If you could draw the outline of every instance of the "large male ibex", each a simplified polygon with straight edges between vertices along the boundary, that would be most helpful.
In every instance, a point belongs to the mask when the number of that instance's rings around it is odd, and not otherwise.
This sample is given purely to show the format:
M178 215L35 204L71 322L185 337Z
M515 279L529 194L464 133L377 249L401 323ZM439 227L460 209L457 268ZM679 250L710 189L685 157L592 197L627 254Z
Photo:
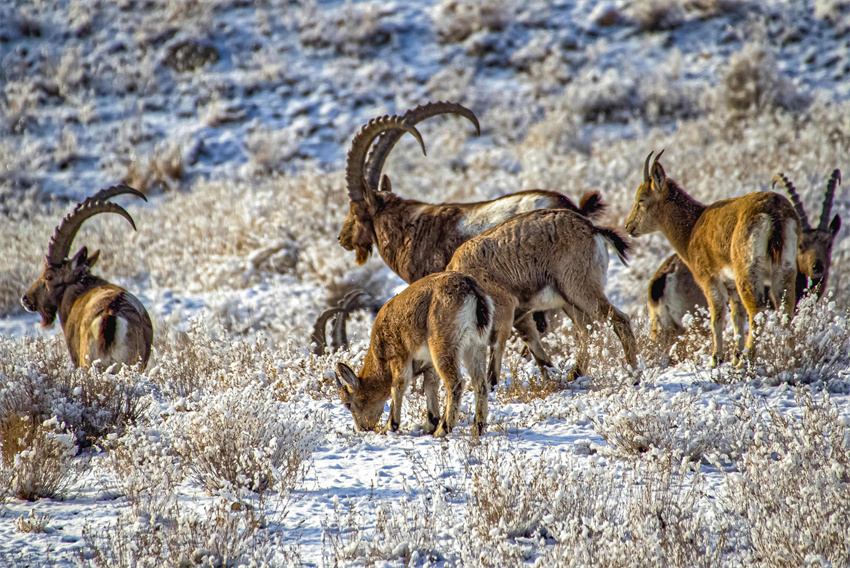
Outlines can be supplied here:
M72 361L77 367L88 367L98 359L105 367L114 363L135 364L140 363L143 370L151 353L153 327L147 312L139 300L124 289L90 273L91 269L98 259L100 251L96 251L90 256L85 245L71 258L67 258L76 233L87 219L99 213L116 213L128 220L135 230L135 223L125 209L107 200L117 195L131 194L146 200L143 194L124 184L103 189L76 206L74 210L61 221L49 243L45 264L41 275L21 299L26 310L36 311L42 316L42 327L50 327L58 314Z
M572 319L585 344L588 336L588 326L595 322L610 321L623 347L627 363L637 371L637 347L628 316L610 304L604 293L608 264L608 245L613 246L621 260L625 263L628 245L615 230L596 226L585 217L572 211L562 209L525 212L515 216L461 245L454 254L447 268L473 277L492 300L495 308L489 378L491 384L495 384L500 375L502 357L512 325L518 330L544 374L552 365L540 342L537 327L528 315L533 312L561 309ZM571 372L572 377L581 375L587 367L582 354Z
M711 317L713 340L712 367L722 362L725 303L730 303L735 333L738 338L733 363L739 367L744 364L743 348L753 357L755 316L770 305L782 306L788 318L793 317L796 297L795 290L797 246L801 234L800 221L791 203L782 195L772 192L756 192L735 198L723 200L707 206L695 200L666 175L659 161L662 150L649 168L650 152L644 164L644 180L637 191L635 204L626 223L626 231L634 237L661 230L691 272L707 299ZM745 345L743 339L745 318L748 318L749 329Z
M456 426L463 384L460 372L461 364L470 372L476 402L472 427L474 433L482 432L486 422L488 402L486 381L487 349L493 323L493 304L471 277L448 271L430 275L418 280L385 304L378 313L372 329L370 345L359 375L344 363L337 363L336 372L339 395L344 405L352 414L358 429L376 431L387 399L391 398L389 419L383 429L396 431L399 426L404 393L415 373L424 372L424 386L428 419L425 430L437 437L443 436ZM442 378L446 391L445 411L440 417L437 376Z
M394 146L405 132L411 132L423 144L415 125L426 118L449 113L464 117L480 132L479 122L472 111L456 103L438 102L423 105L407 111L403 116L387 116L369 121L355 136L346 162L346 182L350 203L350 210L339 235L339 243L347 250L356 252L356 262L361 265L367 261L374 245L388 266L408 284L428 275L444 270L456 249L466 241L516 214L539 209L568 209L589 217L601 211L604 206L597 191L586 194L578 206L565 196L557 192L544 190L528 190L510 194L494 200L478 202L430 204L400 197L392 193L390 178L381 175L384 164ZM541 312L533 316L541 332L546 326L546 320ZM374 147L366 159L370 146L377 138Z
M812 228L794 184L783 174L776 174L773 180L774 187L777 182L782 183L788 193L802 223L802 237L798 244L795 295L798 303L803 296L814 291L820 299L826 291L831 260L832 245L841 223L840 215L836 215L829 221L835 189L840 180L840 171L835 169L828 182L818 227ZM669 345L672 339L683 332L682 317L696 307L707 307L707 302L702 291L696 283L690 270L675 253L663 263L651 280L648 291L653 340Z

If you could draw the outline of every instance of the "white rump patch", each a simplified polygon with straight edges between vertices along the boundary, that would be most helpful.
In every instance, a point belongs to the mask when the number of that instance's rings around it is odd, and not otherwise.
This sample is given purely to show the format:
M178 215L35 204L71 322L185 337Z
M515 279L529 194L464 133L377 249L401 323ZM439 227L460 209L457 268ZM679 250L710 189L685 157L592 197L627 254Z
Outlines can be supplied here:
M796 270L797 264L796 260L798 244L797 235L797 221L794 219L788 219L785 223L785 239L781 257L781 261L783 268Z
M609 262L609 257L608 246L609 242L607 238L600 234L594 236L597 247L597 253L596 258L600 273L602 288L603 290L607 285L607 273Z
M551 199L545 196L532 194L514 196L507 196L476 208L468 212L459 222L459 230L468 235L477 235L509 218L521 213L548 208L551 204Z
M537 311L554 310L562 308L565 304L564 300L556 290L550 286L547 286L534 296L533 296L528 304L533 311Z

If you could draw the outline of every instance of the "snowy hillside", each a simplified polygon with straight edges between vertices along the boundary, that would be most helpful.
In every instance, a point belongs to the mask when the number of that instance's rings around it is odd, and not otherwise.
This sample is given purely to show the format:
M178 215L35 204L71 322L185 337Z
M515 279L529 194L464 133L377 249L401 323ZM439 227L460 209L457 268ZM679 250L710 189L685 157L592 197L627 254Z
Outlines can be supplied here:
M7 566L835 566L850 566L850 294L850 240L843 226L833 246L828 298L804 301L791 327L793 348L775 314L765 315L750 368L708 368L711 343L705 318L695 317L685 337L667 354L649 339L646 283L672 249L660 233L635 239L628 267L611 256L606 293L631 318L640 350L640 384L627 372L620 344L608 326L593 330L588 375L570 384L564 380L579 348L571 323L558 320L544 342L561 373L546 383L511 340L500 385L490 396L489 430L478 439L469 433L472 393L464 394L460 426L442 441L422 434L426 406L420 382L408 391L399 434L360 433L338 398L332 370L339 360L360 368L377 308L405 286L376 253L362 268L336 241L349 206L342 170L352 137L369 119L437 100L453 100L473 110L481 122L481 136L463 119L439 117L420 124L428 156L406 135L386 163L396 194L431 202L483 200L530 187L558 190L577 202L587 191L600 191L607 206L600 224L621 228L634 202L646 154L664 149L664 168L689 194L706 203L768 188L777 171L793 179L811 216L819 214L827 180L835 167L850 173L850 3L838 1L627 0L498 1L74 0L0 4L0 451L0 565ZM94 272L131 291L147 307L155 326L153 355L146 372L73 370L59 325L42 330L38 315L23 311L19 298L38 276L52 230L77 201L119 181L139 188L150 201L117 198L137 222L135 233L117 214L94 217L78 233L74 246L102 250ZM355 288L369 295L348 323L352 351L313 356L309 338L316 315ZM832 211L850 222L850 193L837 189Z

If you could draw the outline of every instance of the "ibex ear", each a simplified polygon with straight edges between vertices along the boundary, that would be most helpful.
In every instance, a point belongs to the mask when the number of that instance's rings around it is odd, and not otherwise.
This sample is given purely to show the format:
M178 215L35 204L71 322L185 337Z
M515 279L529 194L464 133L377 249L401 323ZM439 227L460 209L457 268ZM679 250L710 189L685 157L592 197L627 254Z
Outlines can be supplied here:
M358 378L352 369L344 363L339 362L336 366L336 375L338 387L346 389L349 393L353 393L360 388L360 383Z
M652 165L651 172L652 188L654 193L659 193L663 195L667 194L668 190L666 174L661 164L657 161Z
M839 230L841 225L841 221L840 217L837 213L833 218L829 226L829 228L833 236L833 237L837 234Z
M73 267L77 268L81 266L86 263L88 257L87 248L86 246L83 246L74 256L71 261Z
M98 260L100 252L99 248L93 254L89 256L85 262L89 269L91 269L95 264Z
M390 178L386 175L383 175L380 187L380 191L385 192L392 192L392 186Z

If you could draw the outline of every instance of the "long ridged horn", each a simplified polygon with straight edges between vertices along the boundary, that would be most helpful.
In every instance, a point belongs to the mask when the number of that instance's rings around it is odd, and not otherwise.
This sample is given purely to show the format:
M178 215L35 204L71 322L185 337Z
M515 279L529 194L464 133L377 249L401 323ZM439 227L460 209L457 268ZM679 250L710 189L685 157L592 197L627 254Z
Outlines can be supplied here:
M318 317L313 327L311 339L314 344L313 353L318 356L324 355L327 346L326 335L326 329L327 321L333 316L341 312L341 308L329 308L321 313Z
M464 117L474 125L477 135L480 135L480 125L478 119L472 111L459 104L445 101L427 103L406 111L402 118L405 123L414 126L425 119L442 114L454 114ZM374 190L378 189L382 171L386 160L403 133L398 131L390 131L382 134L371 150L365 165L366 177L369 187Z
M829 223L829 216L831 211L836 185L841 183L841 173L839 169L835 169L832 174L828 183L824 198L823 206L818 228L820 230L826 230Z
M341 311L334 322L331 334L331 345L333 350L346 349L349 347L346 327L348 316L356 301L366 294L359 290L355 290L346 295L339 303L338 307Z
M644 170L644 183L650 181L649 172L649 162L654 152L655 151L651 151L648 155L645 161Z
M56 228L48 246L47 257L48 262L53 265L59 265L67 257L76 234L86 220L96 214L108 212L119 214L127 220L136 231L135 223L128 212L118 205L106 200L115 196L125 194L132 194L147 201L146 197L137 190L124 184L103 189L76 206L74 210L65 217Z
M788 177L783 174L785 173L777 173L772 180L771 188L773 189L777 182L782 183L786 191L789 195L793 205L801 221L803 230L807 231L811 230L808 218L798 193L795 187Z
M345 175L348 194L352 202L364 201L365 197L363 192L364 168L365 158L370 146L377 136L386 130L397 129L411 134L416 138L425 154L425 146L421 135L416 128L405 123L400 117L386 115L382 117L371 119L354 137L351 148L347 154L346 169Z

